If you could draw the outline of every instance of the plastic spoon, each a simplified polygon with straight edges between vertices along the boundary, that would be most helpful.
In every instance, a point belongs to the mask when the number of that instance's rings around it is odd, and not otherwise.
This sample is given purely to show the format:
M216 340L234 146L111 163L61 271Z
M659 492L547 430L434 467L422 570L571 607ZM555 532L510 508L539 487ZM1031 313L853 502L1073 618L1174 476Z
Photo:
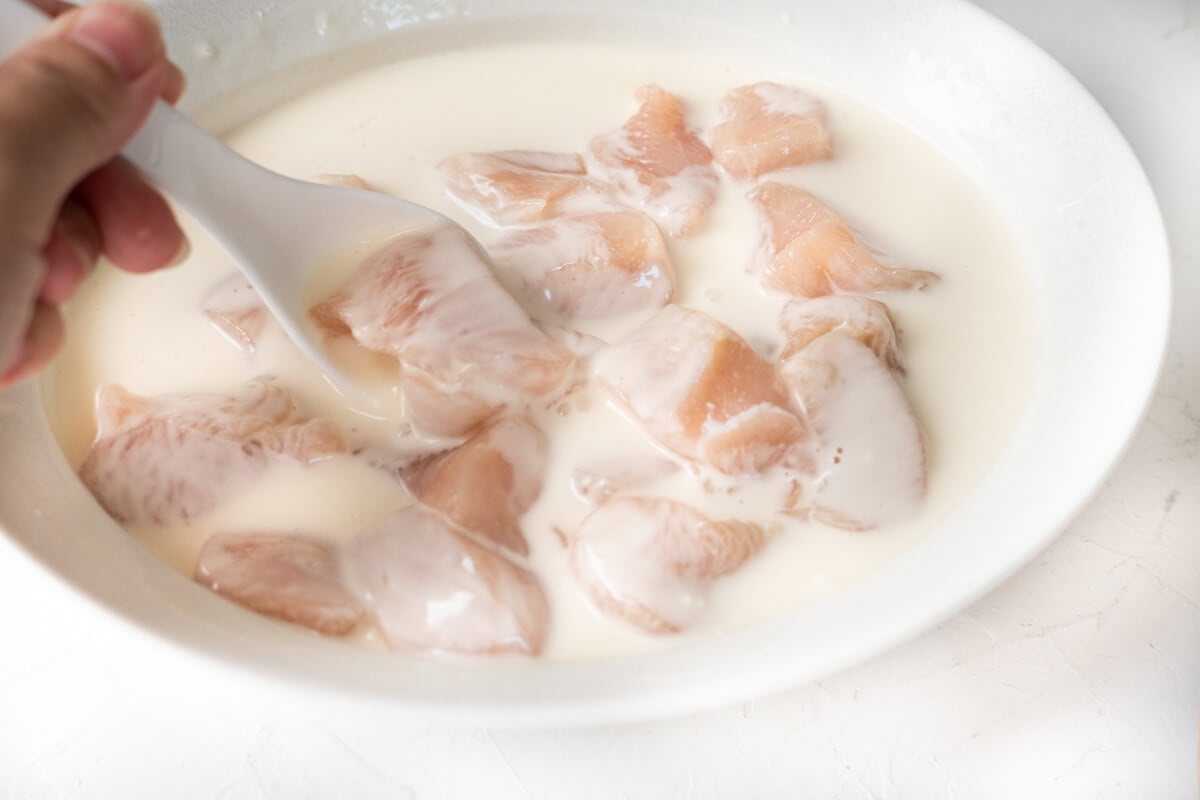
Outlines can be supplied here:
M160 100L122 155L141 170L145 177L201 223L234 260L291 340L340 391L377 406L369 393L330 360L323 347L323 335L314 329L307 313L312 283L331 255L348 252L355 246L416 230L458 225L435 211L407 201L372 192L314 184L285 177L246 160ZM0 0L0 61L9 56L45 26L47 17L21 0Z

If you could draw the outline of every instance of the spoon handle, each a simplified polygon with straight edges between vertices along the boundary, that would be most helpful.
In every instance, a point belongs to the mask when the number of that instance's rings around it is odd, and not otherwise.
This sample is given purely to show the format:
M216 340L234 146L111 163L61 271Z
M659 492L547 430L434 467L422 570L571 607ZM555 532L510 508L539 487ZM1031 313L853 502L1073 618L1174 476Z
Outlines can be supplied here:
M222 212L240 213L242 201L236 194L248 183L257 185L275 175L242 157L162 101L157 101L146 121L122 152L123 156L137 167L149 181L163 191L207 227L226 229L233 220L221 218L228 215Z

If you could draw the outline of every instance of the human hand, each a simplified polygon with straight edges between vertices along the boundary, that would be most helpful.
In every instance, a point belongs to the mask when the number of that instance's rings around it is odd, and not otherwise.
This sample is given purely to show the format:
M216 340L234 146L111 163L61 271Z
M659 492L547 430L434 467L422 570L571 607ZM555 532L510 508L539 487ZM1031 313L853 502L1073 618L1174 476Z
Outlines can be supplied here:
M186 240L164 199L141 179L134 167L115 157L143 123L158 97L175 103L184 88L183 74L168 60L156 21L144 7L107 0L79 9L58 0L27 0L56 18L38 37L0 64L0 390L21 380L45 366L61 346L65 330L58 306L70 299L101 253L121 268L141 274L178 261L186 250Z

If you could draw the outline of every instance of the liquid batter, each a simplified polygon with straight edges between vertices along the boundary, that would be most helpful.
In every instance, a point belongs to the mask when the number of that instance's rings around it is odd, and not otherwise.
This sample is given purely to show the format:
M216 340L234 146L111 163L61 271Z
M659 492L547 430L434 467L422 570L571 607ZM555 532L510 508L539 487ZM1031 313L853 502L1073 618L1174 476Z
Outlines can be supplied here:
M827 105L836 158L773 174L817 194L899 262L938 272L942 281L925 291L884 295L902 337L906 374L902 385L923 427L928 469L928 490L920 513L904 523L858 534L793 520L774 533L763 550L734 574L715 583L697 623L678 637L653 637L592 611L569 572L559 532L573 532L589 510L572 491L570 477L581 464L662 454L594 386L532 416L551 441L544 491L521 521L531 551L528 563L543 581L553 617L544 653L550 659L612 656L714 635L774 616L859 580L914 543L963 498L997 455L1020 407L1031 346L1032 309L1017 250L990 199L920 136L870 108L825 87L808 87ZM683 100L693 129L708 130L725 90L764 79L804 86L803 76L753 73L700 53L650 52L591 44L529 43L464 49L370 70L287 103L228 135L232 147L269 168L307 180L324 173L360 175L378 189L433 207L463 223L486 247L503 236L448 197L434 166L454 153L510 150L581 151L592 137L619 126L633 110L633 89L652 81ZM396 424L353 413L273 326L264 333L251 357L228 345L198 310L202 298L235 268L201 229L187 225L194 253L182 267L138 278L102 266L70 307L71 335L47 391L50 418L69 461L78 467L94 439L93 398L97 385L110 381L142 395L223 391L266 373L287 386L307 413L335 421L356 437L392 435ZM190 576L200 546L214 532L236 530L304 531L340 543L412 501L393 479L359 459L335 458L310 466L281 464L214 512L181 525L132 527L130 532L166 562ZM779 352L779 315L789 297L767 292L748 271L760 225L740 183L723 174L718 200L695 237L667 241L677 276L675 304L703 311L734 329L761 353ZM774 522L770 486L744 487L732 496L705 496L683 471L656 484L654 494L687 502L713 515ZM585 325L586 332L609 341L629 325L619 318Z

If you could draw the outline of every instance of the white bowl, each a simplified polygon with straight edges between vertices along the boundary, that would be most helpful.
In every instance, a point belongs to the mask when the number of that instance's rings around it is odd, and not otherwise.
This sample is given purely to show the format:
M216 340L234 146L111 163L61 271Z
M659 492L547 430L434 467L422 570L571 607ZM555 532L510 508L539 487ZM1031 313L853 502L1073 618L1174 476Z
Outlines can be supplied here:
M752 47L757 57L834 85L918 129L993 193L1021 237L1037 301L1038 347L1025 411L994 467L958 509L914 548L866 580L810 607L717 640L611 661L561 663L419 659L359 651L254 617L193 585L145 552L102 512L68 467L48 428L36 387L26 386L0 397L0 558L32 557L79 591L80 602L102 606L113 625L133 626L173 649L175 659L209 657L312 696L365 699L374 706L489 724L542 725L650 717L727 703L788 687L858 662L942 620L1004 579L1046 546L1096 489L1132 434L1152 389L1166 340L1169 293L1168 249L1154 199L1136 160L1110 120L1070 75L1034 46L966 3L949 0L727 3L722 0L640 0L573 3L538 0L326 3L168 0L159 4L173 49L192 79L188 108L217 129L239 122L254 111L368 61L380 61L446 47L469 29L483 38L540 37L557 25L575 26L583 35L652 41L660 30L727 47Z

